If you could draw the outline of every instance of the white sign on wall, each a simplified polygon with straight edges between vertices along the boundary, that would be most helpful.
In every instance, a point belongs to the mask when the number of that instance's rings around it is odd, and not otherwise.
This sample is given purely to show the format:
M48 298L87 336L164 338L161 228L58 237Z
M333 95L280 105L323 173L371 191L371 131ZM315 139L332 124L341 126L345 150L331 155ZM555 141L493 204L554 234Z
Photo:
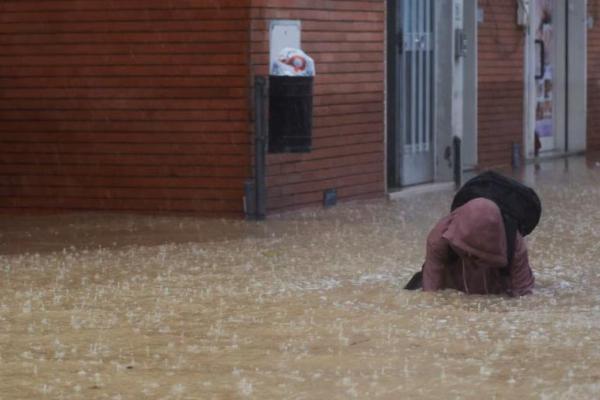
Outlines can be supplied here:
M298 20L271 20L269 29L270 33L270 56L269 69L270 73L273 73L272 69L275 61L283 48L292 48L301 49L301 22Z

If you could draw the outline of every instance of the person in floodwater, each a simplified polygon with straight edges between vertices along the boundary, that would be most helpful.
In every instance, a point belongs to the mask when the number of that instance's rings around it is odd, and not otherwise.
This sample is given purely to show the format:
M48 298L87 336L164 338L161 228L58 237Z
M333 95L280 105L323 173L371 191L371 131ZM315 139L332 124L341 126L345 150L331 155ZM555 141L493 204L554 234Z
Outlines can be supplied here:
M522 236L517 232L513 259L507 267L507 245L503 221L500 210L494 201L483 198L474 198L439 221L428 235L425 262L422 268L422 287L424 291L433 291L445 289L454 289L470 294L507 294L511 296L518 296L530 294L534 285L534 277L529 264L527 246Z

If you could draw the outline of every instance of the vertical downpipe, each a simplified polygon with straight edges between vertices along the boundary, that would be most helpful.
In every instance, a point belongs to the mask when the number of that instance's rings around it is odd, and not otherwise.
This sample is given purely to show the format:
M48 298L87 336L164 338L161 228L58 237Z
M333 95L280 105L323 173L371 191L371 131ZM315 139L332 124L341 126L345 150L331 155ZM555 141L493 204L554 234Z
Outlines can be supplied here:
M456 191L462 186L462 165L461 142L461 138L457 136L453 136L453 152L454 156L453 171L453 175Z
M569 85L569 66L570 62L569 45L569 34L570 24L569 24L571 4L569 0L565 2L566 9L565 12L565 29L564 27L565 35L564 45L565 47L565 73L564 77L565 87L564 113L565 129L565 153L569 152L569 93L570 88Z
M263 76L256 76L255 81L255 167L255 220L264 220L266 217L266 161L267 121L266 109L267 91L267 79Z
M521 167L521 144L513 142L512 144L511 151L511 164L513 169L517 169Z

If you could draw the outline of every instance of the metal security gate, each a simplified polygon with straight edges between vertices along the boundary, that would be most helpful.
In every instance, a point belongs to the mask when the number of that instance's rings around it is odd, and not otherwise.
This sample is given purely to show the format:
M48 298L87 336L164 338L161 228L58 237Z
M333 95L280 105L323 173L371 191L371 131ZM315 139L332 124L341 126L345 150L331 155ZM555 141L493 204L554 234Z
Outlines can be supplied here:
M433 146L434 54L434 0L399 0L397 9L398 42L399 58L396 84L397 102L396 125L397 129L396 154L400 159L396 164L400 170L395 172L401 186L423 183L432 181L434 176L433 159L434 150Z

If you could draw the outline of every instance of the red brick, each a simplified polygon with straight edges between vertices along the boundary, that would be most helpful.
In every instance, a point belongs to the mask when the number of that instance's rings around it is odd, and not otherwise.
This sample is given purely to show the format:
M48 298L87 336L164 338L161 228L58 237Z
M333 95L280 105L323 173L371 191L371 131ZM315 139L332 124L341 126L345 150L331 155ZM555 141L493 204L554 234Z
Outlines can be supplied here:
M115 2L100 0L36 0L30 1L4 1L0 3L0 189L0 209L23 210L86 210L186 212L242 215L243 182L250 176L249 79L250 0L222 0L215 2L191 0L122 0Z

